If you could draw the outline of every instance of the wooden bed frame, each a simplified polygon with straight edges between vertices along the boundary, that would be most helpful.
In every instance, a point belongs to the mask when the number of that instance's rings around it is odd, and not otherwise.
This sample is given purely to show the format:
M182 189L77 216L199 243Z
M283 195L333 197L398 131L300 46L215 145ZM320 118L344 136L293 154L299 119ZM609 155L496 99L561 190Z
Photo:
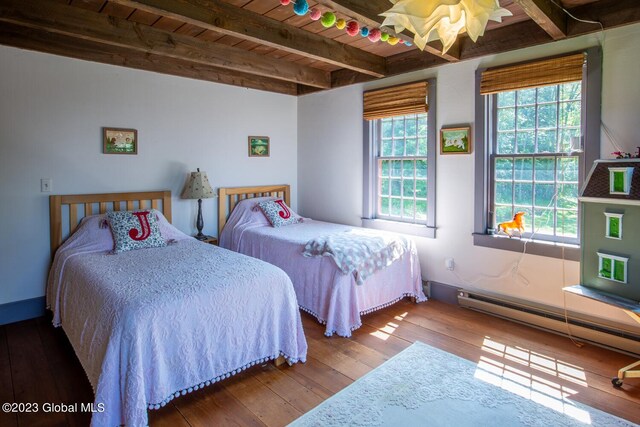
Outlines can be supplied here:
M67 195L50 195L50 241L52 258L57 248L63 243L63 212L68 208L69 224L68 233L73 232L83 217L98 213L102 214L111 210L116 211L153 208L163 213L166 219L171 223L171 191L162 191L91 194ZM79 210L83 211L84 215L78 216Z
M239 201L252 198L270 196L279 197L283 198L286 204L290 206L290 185L269 185L267 186L237 187L219 188L218 209L218 238L220 237L222 230L226 223L231 213Z
M172 219L171 210L171 191L166 190L162 191L91 194L69 195L58 195L50 196L50 230L51 252L52 258L57 248L63 243L63 212L68 205L69 217L69 224L68 233L71 234L75 229L83 217L98 213L102 214L111 210L119 211L124 209L128 210L154 208L160 211L171 224ZM261 189L259 193L284 191L286 187L285 200L289 201L289 186L270 186L272 187L251 187ZM283 356L279 357L272 361L275 366L285 365L286 360ZM84 210L84 215L78 216L78 210ZM226 190L233 189L221 189L221 195ZM269 188L274 190L265 190Z

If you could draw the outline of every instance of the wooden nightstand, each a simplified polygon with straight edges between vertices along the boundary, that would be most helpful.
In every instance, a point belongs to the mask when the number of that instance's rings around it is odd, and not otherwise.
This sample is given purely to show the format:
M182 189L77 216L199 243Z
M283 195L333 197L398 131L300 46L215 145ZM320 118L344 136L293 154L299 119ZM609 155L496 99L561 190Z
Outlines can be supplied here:
M202 242L207 243L218 246L218 241L217 237L210 236L206 236L208 237L204 240L202 240Z

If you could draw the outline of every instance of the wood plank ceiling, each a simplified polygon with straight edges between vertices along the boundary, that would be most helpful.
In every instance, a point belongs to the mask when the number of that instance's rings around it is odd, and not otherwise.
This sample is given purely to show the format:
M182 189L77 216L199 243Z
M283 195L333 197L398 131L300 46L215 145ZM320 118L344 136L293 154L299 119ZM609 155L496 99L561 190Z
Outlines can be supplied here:
M514 13L500 23L490 22L484 36L475 43L462 35L446 55L441 54L441 44L437 41L430 43L424 52L402 43L373 42L359 35L353 37L335 27L327 28L305 16L296 16L291 5L282 6L279 0L0 0L0 44L99 62L293 95L302 94L413 71L451 62L537 45L601 30L601 26L570 19L561 6L582 20L599 21L605 29L640 22L640 2L636 0L500 0L500 4ZM389 0L309 0L309 6L336 13L338 18L358 21L362 27L378 28L383 19L379 14L391 7ZM412 41L412 34L406 32L396 35L402 40Z

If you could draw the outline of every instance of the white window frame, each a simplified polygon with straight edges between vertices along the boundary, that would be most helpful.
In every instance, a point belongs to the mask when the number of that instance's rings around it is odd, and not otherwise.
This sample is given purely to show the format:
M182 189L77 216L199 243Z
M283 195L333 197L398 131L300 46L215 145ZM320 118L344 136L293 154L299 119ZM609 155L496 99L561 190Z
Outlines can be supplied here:
M606 228L605 237L611 239L622 240L623 226L622 227L623 221L623 214L605 212L604 214L606 219ZM619 236L617 237L611 235L611 229L610 222L612 218L618 218L618 232Z
M610 179L610 194L619 195L629 195L634 168L632 167L609 167ZM614 184L614 177L615 173L623 173L624 180L623 184L624 186L623 191L615 191Z
M415 208L413 216L405 216L403 210L403 205L405 200L412 200L415 207L416 201L424 199L416 197L417 189L415 185L416 178L418 180L416 165L417 161L424 161L428 163L428 152L424 155L419 155L407 156L409 155L384 156L382 152L382 148L384 141L382 134L383 119L374 120L372 138L374 142L374 154L376 157L375 167L376 179L375 203L376 209L375 214L376 218L390 221L405 222L415 224L427 224L427 211L424 218L417 218ZM392 189L391 186L392 174L389 175L389 188L387 196L390 202L394 199L400 199L401 211L399 216L391 213L393 208L389 205L387 214L382 213L381 200L384 196L382 194L382 181L385 177L381 176L382 162L389 162L397 161L401 162L400 181L401 183L400 196L391 196ZM404 191L404 161L413 162L414 175L409 179L414 181L413 196L405 196ZM406 134L407 120L416 120L416 131L417 129L419 120L417 115L410 115L406 116L398 116L403 118L405 133ZM406 136L400 138L390 138L395 149L396 140L402 141L406 151ZM416 152L419 147L417 141L420 139L421 135L416 134ZM426 193L427 208L429 200L428 188L425 188ZM423 114L426 122L428 119L428 114ZM390 170L393 166L390 162L389 166ZM422 136L428 140L428 135ZM427 176L424 177L428 184ZM395 128L395 122L391 125Z
M485 96L480 93L480 86L483 69L476 70L475 122L474 137L475 143L475 190L474 194L475 206L474 228L473 237L475 245L480 246L520 252L525 251L529 254L577 261L581 260L579 244L573 244L554 242L542 242L535 240L502 238L489 232L490 214L490 183L489 174L492 170L490 161L492 128L487 116L491 114L490 102L491 96ZM602 83L602 54L600 46L586 49L587 61L582 80L582 95L581 128L583 153L579 173L579 182L583 182L586 175L591 166L600 156L601 91ZM580 239L580 224L577 231Z
M426 237L435 238L435 214L436 196L435 192L436 166L436 83L435 79L429 79L427 96L429 108L427 115L427 219L418 223L401 218L377 215L379 186L378 167L378 162L385 159L396 160L413 160L425 158L425 156L397 157L384 157L380 156L378 141L381 120L363 121L363 143L364 147L363 154L363 210L362 227L379 229Z
M603 279L626 284L628 280L628 262L629 258L598 252L597 251L598 259L598 277ZM615 261L619 261L623 263L624 273L624 277L623 281L615 279L616 265ZM605 258L611 260L611 277L607 277L602 275L603 261Z
M522 237L529 238L534 234L535 239L552 242L577 244L579 237L556 236L558 213L574 211L571 209L557 207L557 196L552 206L543 208L535 204L536 186L553 184L554 192L559 192L558 186L564 184L574 185L578 189L583 185L579 175L578 181L558 181L557 171L559 161L564 158L576 158L578 165L583 164L582 153L570 153L559 151L550 152L518 153L498 154L498 137L502 132L496 129L492 133L492 146L490 167L492 172L489 178L491 185L489 189L489 208L490 214L488 227L497 227L498 221L494 219L498 204L495 199L496 184L502 182L512 182L512 215L519 210L531 209L532 215L525 217L526 228L531 228L535 232L525 231ZM523 130L514 128L513 132L516 136L523 132L534 132L534 144L537 148L537 134L549 130L555 130L559 139L560 131L577 130L573 127L561 127L559 114L562 104L576 101L564 101L560 100L559 85L552 85L558 88L557 98L555 101L540 103L536 101L532 104L520 106L517 101L517 92L513 107L515 112L514 122L517 122L518 109L534 107L536 112L534 128ZM552 211L554 220L552 224L554 235L545 234L535 229L535 209ZM556 110L557 123L555 127L549 128L538 128L538 106L553 105ZM536 159L546 159L553 158L554 167L553 171L554 181L540 181L536 179ZM495 164L500 159L513 159L512 180L500 180L495 177ZM532 185L532 197L530 205L516 205L515 196L517 184L528 184ZM517 160L531 159L532 165L532 176L530 180L519 180L515 178L516 170L515 165ZM498 104L498 94L494 94L488 103L491 109L491 127L497 126L499 109ZM576 193L576 215L579 219L578 202ZM582 105L582 93L579 101ZM582 121L580 128L585 123ZM536 90L540 88L529 88ZM495 224L491 223L495 220Z

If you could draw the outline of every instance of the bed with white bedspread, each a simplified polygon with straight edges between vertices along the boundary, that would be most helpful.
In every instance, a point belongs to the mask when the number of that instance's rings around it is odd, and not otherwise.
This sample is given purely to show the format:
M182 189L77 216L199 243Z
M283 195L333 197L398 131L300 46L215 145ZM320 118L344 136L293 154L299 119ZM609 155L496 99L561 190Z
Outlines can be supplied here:
M172 399L233 375L249 367L283 355L290 364L305 360L307 347L291 282L283 271L267 263L198 241L182 233L165 221L161 221L162 236L171 243L165 247L136 250L116 255L110 253L113 246L110 230L101 227L101 216L86 217L79 228L56 252L47 287L47 302L53 312L54 326L62 326L86 373L95 393L95 405L105 409L92 415L92 426L147 426L147 409L159 409Z
M249 188L241 191L261 194L266 197L247 198L236 202L225 223L220 236L220 246L272 263L281 268L291 277L300 308L316 317L321 323L326 324L325 335L330 336L334 334L347 337L362 324L361 316L394 303L405 297L413 297L418 303L426 300L422 287L420 267L415 244L405 236L313 220L305 218L302 222L274 228L256 206L259 202L276 198ZM328 242L344 240L343 236L359 236L371 240L375 239L383 242L379 248L392 248L393 255L381 260L381 266L374 272L368 271L365 276L357 268L349 270L344 261L350 258L352 254L340 255L328 250ZM224 193L236 189L220 189ZM219 209L219 215L224 215L223 209ZM326 256L310 256L315 253ZM288 186L278 186L284 188L288 191ZM308 250L305 257L305 246Z

